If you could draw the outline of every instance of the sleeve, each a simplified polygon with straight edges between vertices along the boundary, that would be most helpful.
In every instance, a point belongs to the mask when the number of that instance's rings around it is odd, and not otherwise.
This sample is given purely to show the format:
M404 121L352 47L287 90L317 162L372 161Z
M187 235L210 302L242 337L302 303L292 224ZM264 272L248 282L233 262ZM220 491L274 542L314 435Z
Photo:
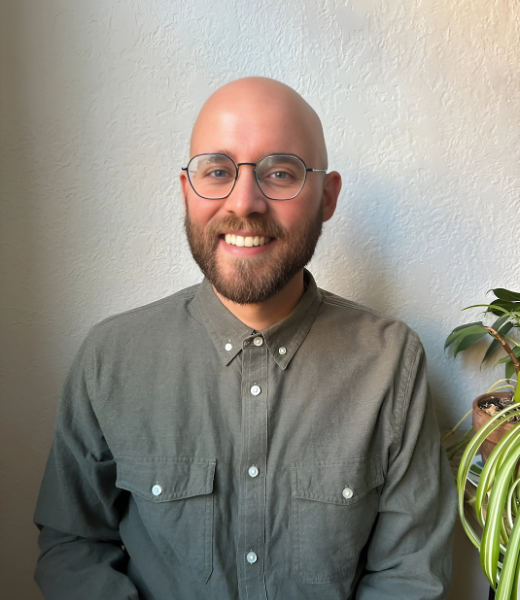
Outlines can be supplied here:
M452 558L452 536L456 513L456 496L454 480L445 452L441 445L439 432L432 403L429 397L424 352L418 339L408 369L402 369L397 387L401 389L400 429L395 446L391 452L386 480L380 499L379 513L368 548L366 568L357 588L356 600L441 600L447 596L451 576Z
M125 500L124 492L116 488L116 464L105 440L92 406L89 388L89 357L88 344L84 343L68 375L57 411L54 440L43 479L34 519L40 530L39 544L41 552L35 574L35 579L47 600L88 600L106 598L112 600L138 600L139 596L134 585L126 575L127 558L119 533L120 514Z

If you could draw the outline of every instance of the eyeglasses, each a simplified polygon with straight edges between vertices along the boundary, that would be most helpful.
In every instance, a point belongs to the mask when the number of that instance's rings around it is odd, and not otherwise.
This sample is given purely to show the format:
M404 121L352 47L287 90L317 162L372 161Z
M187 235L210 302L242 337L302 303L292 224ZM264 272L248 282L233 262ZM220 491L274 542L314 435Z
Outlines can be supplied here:
M199 196L206 199L223 199L230 195L235 185L241 166L252 166L258 186L266 197L273 200L289 200L295 198L302 191L308 172L326 172L326 170L308 168L302 159L294 155L282 154L268 155L256 163L245 162L236 164L228 155L217 153L195 155L182 170L187 172L188 179L195 193Z

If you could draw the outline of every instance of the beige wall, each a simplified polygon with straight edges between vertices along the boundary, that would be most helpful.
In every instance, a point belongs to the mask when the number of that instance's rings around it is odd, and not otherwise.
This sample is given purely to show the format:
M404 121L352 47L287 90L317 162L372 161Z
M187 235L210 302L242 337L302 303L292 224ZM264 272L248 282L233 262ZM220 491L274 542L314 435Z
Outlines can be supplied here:
M320 285L409 321L425 342L433 393L441 423L451 425L498 375L477 369L476 355L447 361L442 350L444 336L463 318L458 309L481 299L491 286L519 287L520 161L520 13L517 0L288 0L172 2L168 0L80 1L0 0L0 122L1 346L1 578L4 597L31 600L40 597L31 580L36 554L36 533L30 521L51 437L56 400L71 359L90 326L106 316L161 297L200 279L184 241L177 174L186 161L190 126L202 101L217 86L241 75L260 74L282 79L306 96L322 116L330 148L331 166L342 172L345 184L336 217L327 227L312 267Z

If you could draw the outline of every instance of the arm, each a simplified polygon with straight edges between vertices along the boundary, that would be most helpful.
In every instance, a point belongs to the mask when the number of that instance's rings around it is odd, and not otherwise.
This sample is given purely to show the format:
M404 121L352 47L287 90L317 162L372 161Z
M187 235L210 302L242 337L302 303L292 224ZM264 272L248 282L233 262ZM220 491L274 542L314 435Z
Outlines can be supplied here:
M119 534L120 513L125 499L123 492L115 487L116 464L101 431L90 401L88 353L84 344L69 373L57 412L54 441L44 476L35 515L35 521L41 531L39 541L41 553L34 577L48 600L91 600L95 599L126 600L138 600L137 590L126 574L127 559Z
M397 388L401 391L402 401L398 420L400 431L390 452L386 482L380 498L380 510L368 549L366 571L357 588L356 600L440 600L446 597L451 575L452 533L456 512L456 497L453 476L444 451L440 443L440 437L431 400L429 399L424 352L421 347L415 349L411 368L398 376Z

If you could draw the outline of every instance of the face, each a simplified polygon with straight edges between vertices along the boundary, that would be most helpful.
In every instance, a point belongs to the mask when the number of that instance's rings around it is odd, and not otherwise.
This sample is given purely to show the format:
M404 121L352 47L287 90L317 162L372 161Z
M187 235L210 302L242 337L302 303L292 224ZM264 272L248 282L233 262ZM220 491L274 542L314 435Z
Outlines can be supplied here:
M312 257L322 229L322 222L332 215L324 185L324 173L309 173L304 188L296 198L282 201L270 200L263 195L256 182L252 166L240 166L239 176L231 194L223 200L207 200L196 195L183 172L181 180L186 206L185 226L192 254L204 274L222 296L238 304L255 304L265 301L281 290L299 273ZM300 156L311 168L323 168L313 154L305 129L292 106L269 101L262 97L248 95L241 103L235 98L224 98L210 106L198 119L192 139L191 156L206 153L225 153L236 162L256 162L270 154L285 153Z
M221 295L237 304L255 304L263 302L283 289L287 284L311 259L321 233L322 225L321 204L317 211L298 227L289 232L273 218L265 218L253 214L243 219L233 215L209 223L205 227L192 218L189 206L186 213L185 227L192 254L200 269Z

